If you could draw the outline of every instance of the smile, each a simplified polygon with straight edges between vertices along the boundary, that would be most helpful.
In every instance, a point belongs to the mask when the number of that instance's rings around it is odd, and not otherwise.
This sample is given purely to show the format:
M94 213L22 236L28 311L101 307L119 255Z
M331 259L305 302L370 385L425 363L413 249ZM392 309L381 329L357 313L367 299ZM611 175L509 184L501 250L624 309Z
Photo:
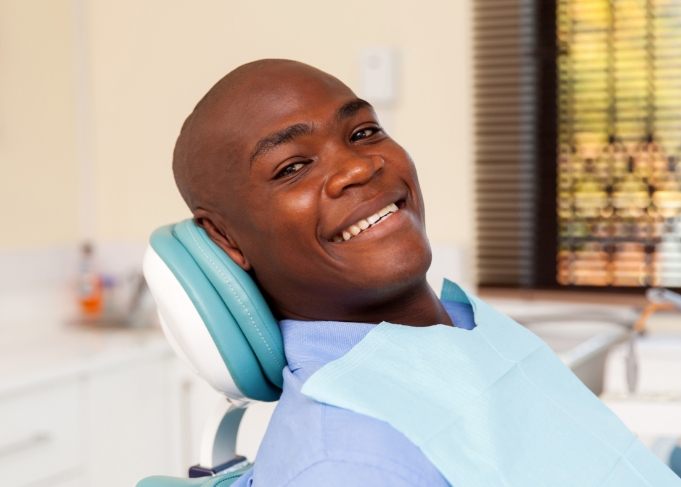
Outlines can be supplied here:
M399 210L399 208L396 203L391 203L375 213L352 224L338 234L334 236L332 240L337 243L347 241L355 237L364 231L382 222Z

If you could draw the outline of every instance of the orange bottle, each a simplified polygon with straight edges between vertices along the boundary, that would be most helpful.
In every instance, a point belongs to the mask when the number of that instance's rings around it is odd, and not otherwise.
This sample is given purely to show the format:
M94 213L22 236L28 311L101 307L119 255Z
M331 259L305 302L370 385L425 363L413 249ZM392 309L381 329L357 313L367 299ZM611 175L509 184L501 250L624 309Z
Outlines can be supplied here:
M95 272L94 259L94 250L91 243L86 242L81 246L80 265L77 287L77 298L81 314L85 317L90 318L95 318L101 315L103 307L103 286L101 276Z

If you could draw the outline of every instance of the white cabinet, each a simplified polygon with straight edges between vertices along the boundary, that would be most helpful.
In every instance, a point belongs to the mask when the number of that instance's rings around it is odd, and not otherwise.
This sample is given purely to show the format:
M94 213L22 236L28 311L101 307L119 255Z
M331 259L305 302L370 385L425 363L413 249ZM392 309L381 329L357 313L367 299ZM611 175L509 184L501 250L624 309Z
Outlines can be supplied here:
M180 421L177 402L180 380L177 374L177 361L159 332L135 331L97 332L90 330L81 331L70 329L63 334L44 341L44 348L38 341L20 354L8 345L0 359L0 486L29 487L46 485L62 487L110 487L133 486L141 477L161 473L180 473L178 452L181 447L174 432L175 424Z
M49 386L7 395L0 400L0 481L1 485L22 486L46 479L69 476L82 469L82 460L85 444L82 418L85 411L82 382L74 379L62 381Z
M86 380L87 414L84 418L88 449L86 471L89 485L101 487L112 486L132 486L143 477L172 470L174 451L178 446L173 440L172 429L177 416L173 402L175 382L174 375L174 358L169 355L133 361L124 366L108 368L89 375Z
M158 330L99 331L70 329L43 339L42 343L20 351L17 346L0 347L0 486L23 487L51 486L60 487L111 487L134 486L141 478L152 475L185 476L189 466L198 462L199 443L204 423L217 403L225 400L178 360ZM274 405L261 403L253 406L244 416L236 451L253 459Z

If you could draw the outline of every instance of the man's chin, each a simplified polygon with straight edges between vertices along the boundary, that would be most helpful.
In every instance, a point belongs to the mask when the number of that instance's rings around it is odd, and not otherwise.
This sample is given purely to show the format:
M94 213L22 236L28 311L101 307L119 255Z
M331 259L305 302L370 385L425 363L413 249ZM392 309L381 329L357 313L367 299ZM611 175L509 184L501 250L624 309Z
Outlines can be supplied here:
M389 258L384 254L382 259L356 261L343 272L332 272L317 280L311 280L281 287L287 291L277 296L277 311L284 317L308 320L324 320L378 322L397 318L388 313L400 308L412 298L423 294L427 285L426 274L431 262L431 253L427 242L417 250L413 248L409 255L387 253Z
M367 291L374 290L379 293L385 293L390 294L402 292L425 281L426 274L430 266L432 258L431 249L426 239L417 247L411 245L408 252L401 249L386 249L382 254L380 259L370 260L363 264L362 273L363 277L360 286Z

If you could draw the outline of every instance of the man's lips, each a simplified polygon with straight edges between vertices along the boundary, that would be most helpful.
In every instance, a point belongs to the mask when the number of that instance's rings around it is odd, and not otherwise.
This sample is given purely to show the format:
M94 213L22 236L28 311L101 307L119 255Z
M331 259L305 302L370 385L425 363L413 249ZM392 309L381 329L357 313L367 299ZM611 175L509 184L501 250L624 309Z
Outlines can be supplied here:
M398 206L394 203L391 203L384 208L364 219L362 219L351 225L333 238L333 241L337 243L349 240L359 234L383 221L399 210Z
M342 219L341 223L330 232L326 233L326 240L338 243L345 241L378 224L385 219L389 217L400 209L406 206L406 195L394 192L390 194L383 194L379 197L359 205L348 215Z

